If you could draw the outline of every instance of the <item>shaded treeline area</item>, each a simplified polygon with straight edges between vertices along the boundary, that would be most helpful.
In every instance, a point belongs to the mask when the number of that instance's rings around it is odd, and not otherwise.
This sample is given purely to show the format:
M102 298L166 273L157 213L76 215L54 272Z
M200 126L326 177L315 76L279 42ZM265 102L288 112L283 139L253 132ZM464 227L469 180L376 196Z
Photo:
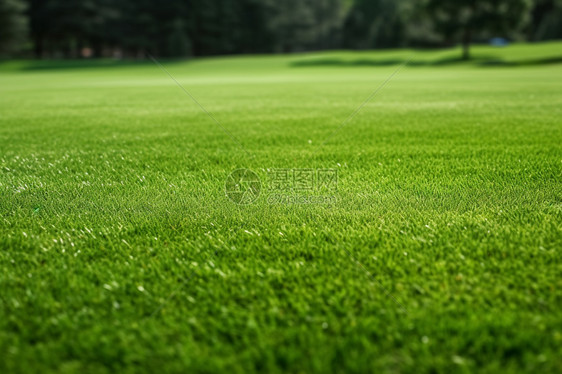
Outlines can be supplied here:
M562 0L271 0L0 0L0 53L4 56L32 56L41 58L117 57L139 57L148 52L158 56L174 57L250 53L279 53L340 48L365 49L411 46L448 46L461 43L465 46L465 58L469 57L468 47L472 41L483 41L493 37L532 41L562 38Z

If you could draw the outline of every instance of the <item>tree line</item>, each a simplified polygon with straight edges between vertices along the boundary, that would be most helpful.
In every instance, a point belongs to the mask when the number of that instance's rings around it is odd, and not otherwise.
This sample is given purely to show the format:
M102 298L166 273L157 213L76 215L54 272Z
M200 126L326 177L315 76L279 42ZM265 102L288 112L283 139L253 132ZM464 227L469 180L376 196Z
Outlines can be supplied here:
M0 55L45 58L116 57L142 57L147 52L158 56L175 57L250 53L281 53L342 48L351 49L367 49L411 46L448 46L462 43L465 47L464 57L468 59L470 43L496 37L518 40L536 41L562 38L562 0L108 0L0 0Z

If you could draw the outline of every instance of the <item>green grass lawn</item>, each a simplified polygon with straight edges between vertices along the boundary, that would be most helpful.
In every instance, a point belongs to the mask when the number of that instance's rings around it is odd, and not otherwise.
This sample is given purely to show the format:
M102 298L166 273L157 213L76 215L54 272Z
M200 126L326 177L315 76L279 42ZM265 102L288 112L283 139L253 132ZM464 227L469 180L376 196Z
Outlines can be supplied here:
M221 125L222 129L153 62L58 62L6 61L0 64L0 373L103 373L116 372L241 373L518 372L560 372L562 368L562 58L562 42L500 48L476 47L473 62L458 62L459 50L433 51L331 52L282 56L246 56L160 62ZM272 204L266 199L272 169L337 169L337 201L326 204ZM239 167L253 170L263 182L259 199L251 205L236 205L225 196L226 176ZM414 58L335 135L342 122L405 61Z

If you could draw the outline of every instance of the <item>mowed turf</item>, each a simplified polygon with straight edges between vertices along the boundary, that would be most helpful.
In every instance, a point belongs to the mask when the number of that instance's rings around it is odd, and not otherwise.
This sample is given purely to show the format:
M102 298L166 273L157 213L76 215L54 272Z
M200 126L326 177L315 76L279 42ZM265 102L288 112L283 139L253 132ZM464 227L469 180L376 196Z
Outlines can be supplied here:
M160 62L222 126L215 122L153 62L2 62L0 68L0 373L103 373L118 372L239 373L522 372L560 372L562 368L562 90L561 42L502 48L476 47L473 62L458 62L459 50L431 51L332 52L283 56L230 57ZM267 201L268 169L338 169L337 202L332 204L272 204ZM243 167L255 171L264 183L260 199L248 207L234 204L225 195L225 181L230 172ZM413 60L334 134L345 120L408 58Z

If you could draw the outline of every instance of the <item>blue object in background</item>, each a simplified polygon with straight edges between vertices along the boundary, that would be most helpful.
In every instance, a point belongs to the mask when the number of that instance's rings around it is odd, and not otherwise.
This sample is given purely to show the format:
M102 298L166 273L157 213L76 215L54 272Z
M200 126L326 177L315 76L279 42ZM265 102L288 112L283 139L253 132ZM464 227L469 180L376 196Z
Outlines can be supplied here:
M499 37L495 37L495 38L490 39L490 45L498 47L504 47L508 45L509 43L509 41L507 39Z

